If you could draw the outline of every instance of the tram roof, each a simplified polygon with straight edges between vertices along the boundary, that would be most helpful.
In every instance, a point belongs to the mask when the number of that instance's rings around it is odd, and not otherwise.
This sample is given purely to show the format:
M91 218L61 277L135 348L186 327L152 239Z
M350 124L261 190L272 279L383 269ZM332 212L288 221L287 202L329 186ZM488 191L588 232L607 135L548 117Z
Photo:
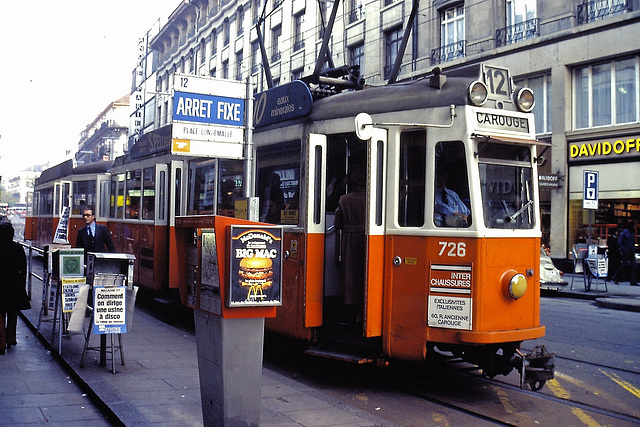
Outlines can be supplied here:
M72 158L43 171L41 173L37 180L37 184L54 181L60 179L73 175L94 174L104 173L108 172L112 164L112 161L107 161L93 162L79 165L74 168Z
M353 117L359 113L364 112L370 114L374 114L425 108L443 107L451 105L464 105L468 104L467 87L474 79L467 77L448 77L444 85L440 88L432 86L428 77L419 80L369 88L358 91L345 92L322 99L315 102L309 117L313 120L321 120L344 117Z

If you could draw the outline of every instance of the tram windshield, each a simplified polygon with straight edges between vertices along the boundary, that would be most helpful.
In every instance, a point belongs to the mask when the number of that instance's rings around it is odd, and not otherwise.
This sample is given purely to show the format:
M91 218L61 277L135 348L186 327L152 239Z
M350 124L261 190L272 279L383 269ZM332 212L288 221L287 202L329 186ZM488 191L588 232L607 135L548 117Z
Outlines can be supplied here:
M486 142L480 144L478 154L480 162L479 169L485 224L488 228L513 229L532 229L535 224L534 197L533 189L530 147Z

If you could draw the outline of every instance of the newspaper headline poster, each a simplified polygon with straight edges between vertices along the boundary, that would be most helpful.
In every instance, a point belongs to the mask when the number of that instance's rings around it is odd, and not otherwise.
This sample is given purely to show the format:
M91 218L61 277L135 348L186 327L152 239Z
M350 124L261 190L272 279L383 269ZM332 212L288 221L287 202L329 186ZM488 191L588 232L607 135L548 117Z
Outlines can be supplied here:
M94 296L94 321L92 333L97 334L105 334L126 333L126 286L94 286L93 290Z
M72 312L76 304L79 294L80 286L86 284L86 280L83 276L82 278L62 278L62 303L63 313L68 313Z

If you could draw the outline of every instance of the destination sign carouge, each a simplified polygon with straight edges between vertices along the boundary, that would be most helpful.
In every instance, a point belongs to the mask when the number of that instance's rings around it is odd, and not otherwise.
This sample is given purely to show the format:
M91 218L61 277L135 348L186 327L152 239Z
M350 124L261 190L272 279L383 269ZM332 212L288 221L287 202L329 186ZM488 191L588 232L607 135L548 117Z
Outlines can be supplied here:
M174 92L173 107L173 121L180 121L223 125L240 126L244 126L245 101L241 99L209 95L180 92Z

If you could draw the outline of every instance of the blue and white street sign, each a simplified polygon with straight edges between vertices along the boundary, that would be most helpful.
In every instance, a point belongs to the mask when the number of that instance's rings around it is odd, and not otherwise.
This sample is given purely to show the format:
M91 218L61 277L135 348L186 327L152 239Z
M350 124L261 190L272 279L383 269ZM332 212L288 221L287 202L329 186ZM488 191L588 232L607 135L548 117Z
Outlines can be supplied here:
M598 198L599 196L598 191L599 179L597 171L584 171L583 180L583 209L598 209Z
M173 102L173 121L193 122L207 124L227 125L243 127L244 123L245 101L241 99L201 94L190 93L175 91Z

